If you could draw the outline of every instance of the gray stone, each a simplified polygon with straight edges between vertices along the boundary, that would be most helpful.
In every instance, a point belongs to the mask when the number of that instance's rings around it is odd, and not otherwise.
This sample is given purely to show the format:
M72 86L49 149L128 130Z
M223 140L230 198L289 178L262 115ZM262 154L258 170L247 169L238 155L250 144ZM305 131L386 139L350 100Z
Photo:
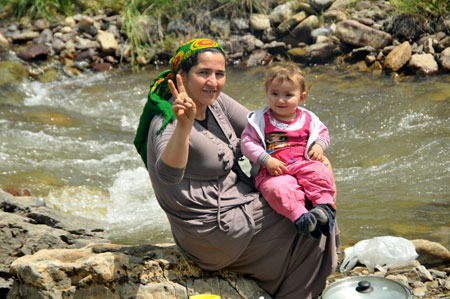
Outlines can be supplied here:
M343 42L357 47L364 46L371 46L377 49L382 48L392 41L391 35L385 32L371 28L371 27L364 25L354 20L347 20L338 23L336 29L336 36Z
M255 31L263 31L271 27L269 16L263 14L259 14L257 13L251 15L249 23L250 24L250 28Z

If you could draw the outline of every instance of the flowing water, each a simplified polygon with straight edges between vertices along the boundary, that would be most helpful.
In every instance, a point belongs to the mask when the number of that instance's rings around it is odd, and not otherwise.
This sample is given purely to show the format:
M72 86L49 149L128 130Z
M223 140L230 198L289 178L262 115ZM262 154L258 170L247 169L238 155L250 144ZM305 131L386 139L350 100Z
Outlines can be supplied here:
M149 84L161 70L149 69L144 71L116 70L109 74L85 74L48 83L32 82L23 83L20 88L24 96L20 103L12 103L6 99L0 99L0 188L26 188L55 209L103 221L113 242L129 244L172 242L170 228L164 214L156 202L147 173L132 143L141 110L145 102ZM329 129L332 142L327 154L332 162L338 189L338 216L343 242L348 243L377 236L388 235L402 236L410 239L421 238L436 241L450 249L450 120L450 75L410 78L399 82L392 77L338 70L328 67L306 69L308 81L313 84L304 107L316 112ZM240 70L229 69L225 92L253 110L265 105L261 69Z

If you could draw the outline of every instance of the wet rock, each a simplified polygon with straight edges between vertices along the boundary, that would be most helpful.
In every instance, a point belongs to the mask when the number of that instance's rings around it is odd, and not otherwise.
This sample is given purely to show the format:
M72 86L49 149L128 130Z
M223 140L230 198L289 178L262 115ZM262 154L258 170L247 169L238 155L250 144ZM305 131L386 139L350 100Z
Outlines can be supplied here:
M413 54L408 64L408 67L413 70L416 74L423 75L430 75L434 74L438 72L438 65L432 54Z
M247 67L263 66L266 65L271 62L273 58L271 54L265 50L260 49L253 52L247 59L243 61L243 64Z
M111 70L112 66L111 63L94 63L92 66L94 70L102 72Z
M354 20L347 20L338 23L336 27L336 35L339 39L345 43L355 46L359 47L364 46L371 46L377 49L382 48L392 41L391 35L385 32L371 28L371 27L364 25Z
M250 27L253 31L263 31L271 27L269 16L262 14L257 14L252 14L249 21Z
M0 61L0 103L4 104L7 99L9 103L19 103L23 101L24 95L20 88L20 83L28 78L29 74L27 68L21 64L11 61Z
M49 51L48 47L45 45L41 43L37 43L30 46L24 49L17 53L17 56L25 60L29 61L35 59L40 59L45 60Z
M393 71L396 72L402 68L410 59L412 54L411 47L408 41L405 41L400 45L394 48L386 57L384 63L384 67Z

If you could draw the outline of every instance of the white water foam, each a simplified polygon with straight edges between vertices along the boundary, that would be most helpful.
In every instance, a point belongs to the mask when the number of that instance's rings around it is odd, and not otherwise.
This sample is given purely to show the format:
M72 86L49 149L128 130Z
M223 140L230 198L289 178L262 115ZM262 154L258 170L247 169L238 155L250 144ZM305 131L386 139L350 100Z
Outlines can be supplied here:
M107 222L110 224L116 224L120 223L131 228L140 225L148 225L149 230L158 227L161 229L170 229L167 218L157 202L154 195L148 173L146 169L142 167L135 168L137 169L124 170L118 173L113 185L109 189L111 204L108 208L107 213Z

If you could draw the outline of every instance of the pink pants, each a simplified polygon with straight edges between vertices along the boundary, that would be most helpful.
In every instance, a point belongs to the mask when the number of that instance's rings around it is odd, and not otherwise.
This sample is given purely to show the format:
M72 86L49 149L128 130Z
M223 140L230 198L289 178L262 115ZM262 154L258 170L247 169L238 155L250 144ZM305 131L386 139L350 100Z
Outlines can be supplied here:
M321 162L302 159L287 166L289 173L276 176L271 176L266 169L262 169L256 177L256 186L270 206L277 212L291 220L293 222L299 218L300 216L308 211L305 206L305 196L312 202L313 206L320 204L331 204L335 202L333 196L335 192L333 185L333 177L329 169Z

